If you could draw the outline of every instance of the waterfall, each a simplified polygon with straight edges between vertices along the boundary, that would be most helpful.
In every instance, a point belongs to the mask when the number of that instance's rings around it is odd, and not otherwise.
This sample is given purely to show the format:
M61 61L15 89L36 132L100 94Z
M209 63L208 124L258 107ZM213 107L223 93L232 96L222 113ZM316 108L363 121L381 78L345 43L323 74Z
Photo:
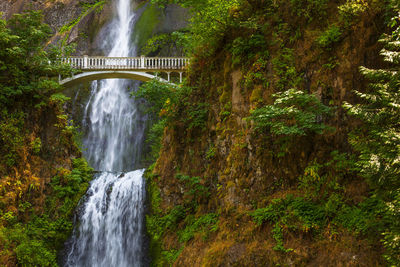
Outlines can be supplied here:
M142 148L144 129L143 122L137 110L134 100L130 98L128 88L133 84L128 81L116 79L96 81L92 85L91 94L84 111L83 123L87 128L83 141L84 149L83 153L93 167L100 172L92 182L80 208L79 221L70 240L67 245L66 266L143 266L143 249L144 193L143 170L131 171L137 169ZM109 36L104 39L102 46L108 56L117 57L136 56L136 50L130 42L136 18L135 13L131 11L130 0L117 0L116 6L117 14L116 18L111 22Z

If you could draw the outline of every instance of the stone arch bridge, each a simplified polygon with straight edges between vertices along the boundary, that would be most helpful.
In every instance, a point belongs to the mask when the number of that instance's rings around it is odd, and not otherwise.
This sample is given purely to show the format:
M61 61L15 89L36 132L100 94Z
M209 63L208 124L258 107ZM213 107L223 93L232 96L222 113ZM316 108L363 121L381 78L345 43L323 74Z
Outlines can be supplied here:
M163 72L167 73L167 80L159 78L161 81L170 82L171 74L173 72L179 72L180 82L182 82L183 73L184 73L189 63L189 59L181 57L108 57L94 56L92 57L86 56L80 57L70 57L61 59L61 63L70 65L73 68L83 72L64 79L59 78L59 83L67 87L94 80L115 78L130 79L142 81L148 81L154 78L157 78L157 73ZM154 75L147 72L155 73Z

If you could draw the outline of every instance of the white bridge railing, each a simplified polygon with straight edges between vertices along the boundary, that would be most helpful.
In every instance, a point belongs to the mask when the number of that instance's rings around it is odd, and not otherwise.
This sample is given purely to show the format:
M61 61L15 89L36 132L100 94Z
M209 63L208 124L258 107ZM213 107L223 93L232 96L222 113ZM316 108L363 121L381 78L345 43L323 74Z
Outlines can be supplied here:
M124 70L147 71L158 71L173 72L171 71L183 72L186 67L188 66L189 62L189 58L182 58L168 57L164 58L154 57L105 57L95 56L91 57L87 56L80 57L75 57L61 58L61 63L65 64L69 64L73 68L83 70Z

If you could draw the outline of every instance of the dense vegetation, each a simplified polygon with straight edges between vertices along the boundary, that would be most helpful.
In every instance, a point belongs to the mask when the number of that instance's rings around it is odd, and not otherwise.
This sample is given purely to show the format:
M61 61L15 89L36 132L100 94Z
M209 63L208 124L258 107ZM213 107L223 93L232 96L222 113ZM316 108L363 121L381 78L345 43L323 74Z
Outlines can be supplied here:
M50 27L42 22L42 13L34 11L30 11L23 14L16 14L9 21L0 20L0 263L5 266L57 266L57 254L72 231L72 216L79 200L86 190L92 173L85 160L81 158L74 136L75 129L67 119L62 107L63 103L69 99L62 94L58 81L58 75L70 71L68 67L56 63L60 53L59 49L44 46L51 35Z
M152 0L158 4L176 3L191 10L192 18L188 29L173 34L170 38L179 42L193 59L186 83L175 87L153 81L143 86L135 96L149 99L151 112L157 121L152 130L153 158L158 156L157 163L147 173L152 212L147 218L148 230L152 240L151 249L155 266L170 264L226 264L232 260L231 249L248 244L241 264L258 262L308 264L316 258L301 250L305 246L328 251L351 249L355 259L345 258L343 254L321 255L316 261L332 264L357 264L357 257L366 265L400 265L399 178L398 102L400 51L397 1L343 1L285 0L276 1L264 0L200 0ZM381 53L387 64L377 57L356 61L367 50L353 38L365 38L355 33L360 29L376 42L379 35L386 33L381 41L385 47ZM234 100L236 86L240 88L242 109ZM275 243L272 250L263 247L263 237ZM237 85L231 79L238 70L241 74ZM355 58L351 58L353 46L358 45ZM351 77L345 75L339 68L354 73ZM338 76L342 79L344 90L338 86ZM381 46L374 46L374 54L378 54ZM304 245L299 249L296 235ZM366 63L375 68L360 67ZM377 255L367 255L372 250ZM162 35L164 41L169 37Z

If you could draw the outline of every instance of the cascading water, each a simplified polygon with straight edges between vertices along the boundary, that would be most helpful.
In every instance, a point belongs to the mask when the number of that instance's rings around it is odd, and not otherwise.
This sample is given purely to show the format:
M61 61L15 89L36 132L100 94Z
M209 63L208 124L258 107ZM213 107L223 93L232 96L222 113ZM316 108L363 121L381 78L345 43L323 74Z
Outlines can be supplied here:
M85 108L83 125L88 127L86 136L84 138L84 153L89 162L96 170L101 171L96 179L92 181L84 202L81 208L79 222L68 245L68 253L66 259L66 266L143 266L143 216L144 194L143 170L130 171L136 169L140 158L144 128L134 102L129 96L128 88L129 82L123 80L113 79L93 83L91 95ZM103 44L103 48L111 47L107 55L114 57L134 56L136 52L134 47L131 47L130 40L135 19L135 13L131 12L130 0L117 0L117 17L111 24L109 38L106 38Z

